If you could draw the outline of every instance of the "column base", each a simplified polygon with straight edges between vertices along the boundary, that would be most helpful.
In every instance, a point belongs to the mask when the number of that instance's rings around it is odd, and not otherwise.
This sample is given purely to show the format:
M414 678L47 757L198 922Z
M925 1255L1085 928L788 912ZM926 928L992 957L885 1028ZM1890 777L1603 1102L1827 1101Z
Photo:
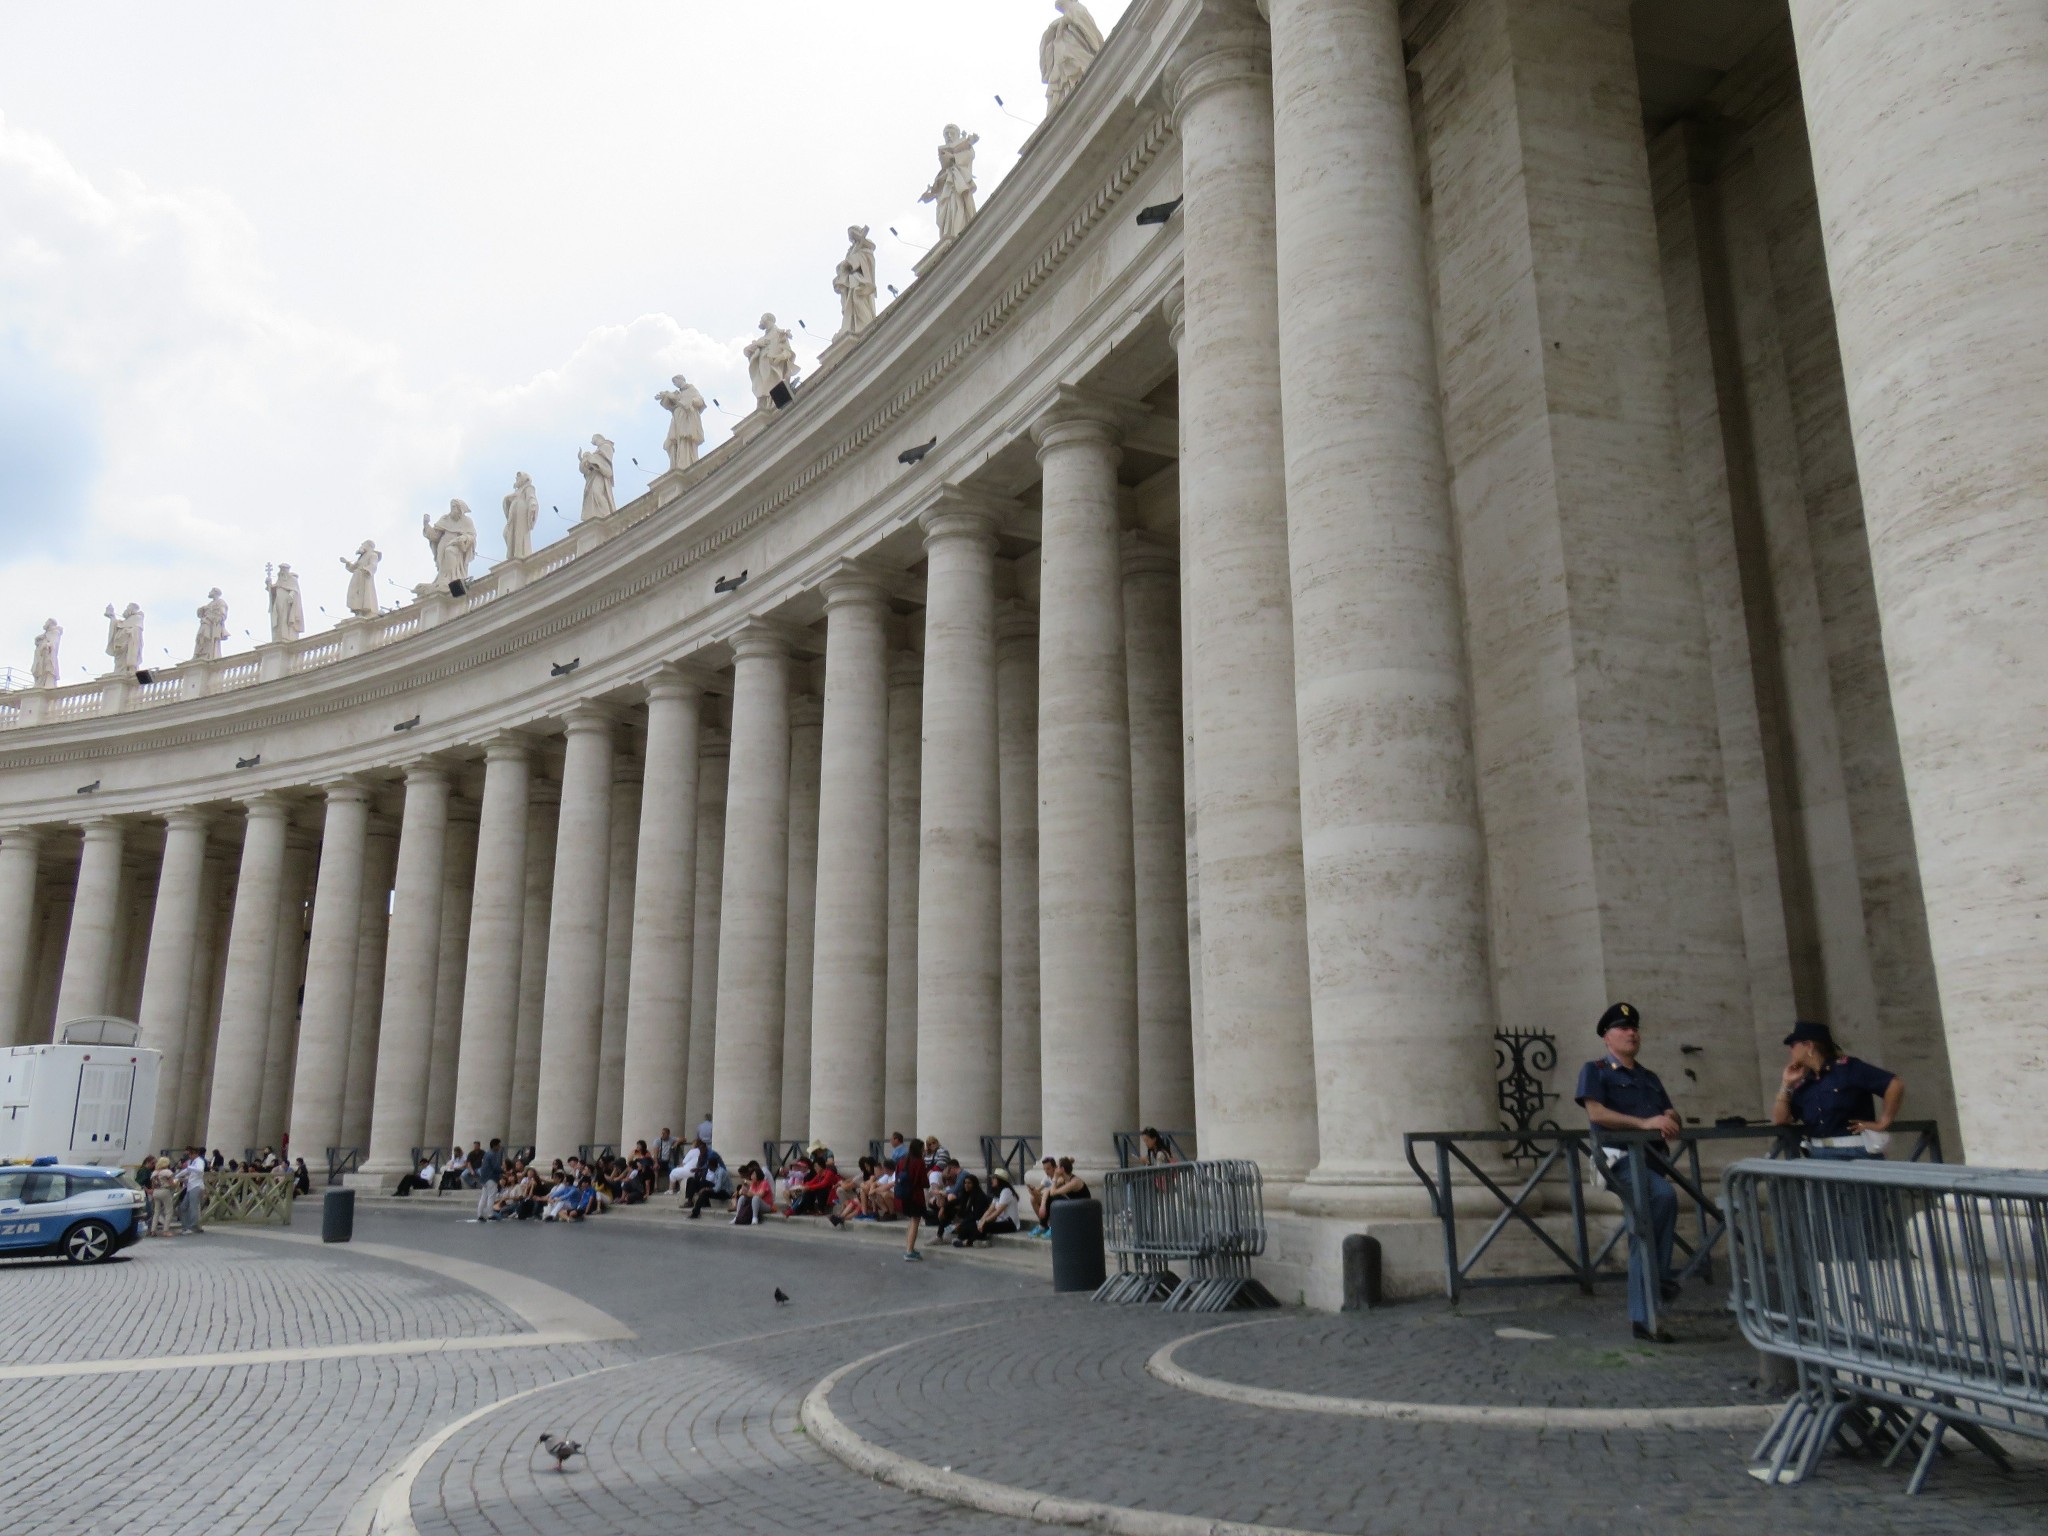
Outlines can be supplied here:
M390 1194L395 1190L400 1177L411 1170L407 1164L399 1163L387 1166L369 1165L343 1175L342 1187L368 1194Z

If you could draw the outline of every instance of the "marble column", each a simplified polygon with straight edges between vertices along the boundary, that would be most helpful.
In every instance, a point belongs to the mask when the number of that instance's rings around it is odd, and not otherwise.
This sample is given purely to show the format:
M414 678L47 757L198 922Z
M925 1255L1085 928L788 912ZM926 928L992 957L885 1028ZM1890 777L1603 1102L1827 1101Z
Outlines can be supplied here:
M686 1139L697 1123L689 1114L690 1009L693 977L697 842L703 677L690 667L669 664L649 681L633 919L630 992L625 1039L623 1140L655 1139L665 1126Z
M359 780L345 779L324 786L325 807L292 1098L290 1140L295 1156L305 1158L310 1169L324 1169L325 1148L341 1144L343 1108L353 1021L370 815L369 788Z
M419 1137L421 1146L451 1146L453 1139L454 1107L457 1082L479 828L477 807L469 801L451 800L444 859L442 910L436 976L433 1032L429 1056L428 1091Z
M698 1122L710 1117L716 1040L719 957L730 745L724 728L707 719L703 722L698 784L697 869L693 925L686 1115L692 1135Z
M36 952L36 888L42 837L35 829L8 829L0 834L0 1048L29 1042L28 1018Z
M506 1117L508 1144L515 1149L534 1145L541 1049L559 814L559 785L551 779L535 778L530 781L520 960L516 1033Z
M950 488L921 516L927 559L918 935L916 1131L967 1159L982 1135L1000 1132L1001 996L1000 806L997 773L994 570L996 515L988 504Z
M750 1158L779 1132L786 955L790 693L790 641L778 625L756 619L732 638L735 672L712 1093L714 1126L729 1162Z
M451 786L447 769L424 759L408 765L389 921L368 1148L358 1178L365 1187L386 1188L407 1167L425 1120L437 990Z
M198 809L180 808L167 814L164 851L158 878L158 893L151 924L141 1003L137 1011L141 1045L162 1051L155 1118L145 1152L152 1154L175 1140L180 1082L188 1049L196 1037L190 1006L204 900L210 818Z
M1013 600L998 609L996 677L1001 855L1002 1134L1037 1133L1042 1127L1040 1015L1038 720L1038 623L1036 613Z
M526 736L508 731L487 743L453 1112L454 1144L508 1137L524 933L532 744Z
M218 1029L213 1051L212 1080L203 1132L206 1144L236 1158L256 1142L274 983L279 904L284 890L290 805L281 795L265 793L248 802L224 968Z
M819 698L804 693L792 699L790 717L790 780L785 961L785 990L779 1137L786 1140L807 1138L811 1082L814 938L819 850L820 784L823 710Z
M1169 1129L1193 1129L1194 1107L1182 730L1178 560L1168 543L1134 530L1124 535L1122 557L1124 634L1129 707L1134 867L1138 1052L1137 1122Z
M263 1081L257 1125L257 1145L280 1150L288 1125L298 1032L300 995L306 957L307 903L313 883L316 856L314 840L296 831L288 840L285 873L279 897L278 929L273 962L271 1004L264 1056Z
M1116 1166L1113 1134L1137 1128L1138 1038L1131 767L1118 494L1122 411L1071 391L1033 428L1043 473L1040 552L1039 751L1040 996L1043 1122L1046 1146L1096 1171Z
M223 974L227 895L233 877L229 852L216 846L210 850L204 862L195 945L195 958L188 995L186 1039L176 1080L160 1078L160 1092L175 1103L170 1136L158 1145L182 1148L201 1140L213 1043L217 1031L219 990Z
M642 795L641 762L622 746L615 770L611 817L611 843L607 908L605 989L597 1074L595 1140L630 1150L631 1138L623 1133L622 1118L627 1022L630 994L637 855Z
M890 660L888 728L888 943L884 1077L884 1120L888 1129L914 1136L917 1116L919 866L920 868L923 659L914 651L898 651Z
M115 981L117 936L125 830L120 822L111 818L94 818L84 823L82 847L56 1007L56 1023L107 1013Z
M887 590L883 576L848 561L822 582L827 626L812 962L809 1098L805 1119L811 1136L824 1141L847 1167L883 1129L887 1002L889 861L889 675Z
M1209 1091L1200 1128L1205 1156L1254 1158L1271 1184L1286 1185L1306 1175L1316 1156L1314 1064L1310 1020L1284 459L1281 439L1272 156L1273 110L1267 56L1259 46L1227 43L1180 59L1172 80L1184 178L1185 293L1169 314L1178 337L1182 567L1189 611L1201 615L1189 638L1197 844L1201 878L1203 1054Z
M558 824L536 1111L535 1156L542 1161L574 1155L580 1145L590 1142L595 1123L596 1060L600 1049L605 966L615 719L602 705L584 704L569 712Z
M383 985L388 954L389 925L398 852L397 827L386 818L373 813L369 819L349 1031L349 1043L339 1145L368 1152L383 1005Z
M2048 131L2048 12L2035 0L1962 0L1931 23L1927 9L1893 0L1794 0L1791 9L1875 586L1959 1117L1970 1162L2018 1168L2048 1165L2048 1128L2038 1110L2048 1079L2048 1032L2037 1003L2048 986L2039 890L2048 861L2048 671L2041 666L2040 616L2048 600L2040 542L2048 511Z

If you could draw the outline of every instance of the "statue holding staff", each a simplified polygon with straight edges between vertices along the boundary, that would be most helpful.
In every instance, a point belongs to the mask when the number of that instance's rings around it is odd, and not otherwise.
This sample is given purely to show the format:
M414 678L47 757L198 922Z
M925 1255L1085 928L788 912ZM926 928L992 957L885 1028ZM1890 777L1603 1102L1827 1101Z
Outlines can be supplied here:
M354 558L341 557L340 562L351 575L346 596L346 604L352 616L358 618L373 618L380 610L375 588L376 573L381 562L381 555L373 541L366 540L360 546Z
M935 203L941 245L953 241L961 235L975 214L974 198L977 187L973 177L973 165L978 135L963 133L958 124L948 124L937 152L940 164L939 173L919 201Z

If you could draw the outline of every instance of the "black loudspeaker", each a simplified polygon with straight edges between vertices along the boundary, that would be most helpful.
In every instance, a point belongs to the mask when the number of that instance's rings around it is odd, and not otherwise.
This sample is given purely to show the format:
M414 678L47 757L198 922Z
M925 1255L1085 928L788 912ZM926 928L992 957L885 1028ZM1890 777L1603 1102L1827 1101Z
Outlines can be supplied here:
M778 410L790 405L793 400L793 393L789 385L782 383L777 383L771 389L769 398Z
M466 595L466 583L459 579L450 581L449 590L452 596L459 598Z
M139 684L145 686L151 684L154 679L154 673L149 669L137 669L136 678Z

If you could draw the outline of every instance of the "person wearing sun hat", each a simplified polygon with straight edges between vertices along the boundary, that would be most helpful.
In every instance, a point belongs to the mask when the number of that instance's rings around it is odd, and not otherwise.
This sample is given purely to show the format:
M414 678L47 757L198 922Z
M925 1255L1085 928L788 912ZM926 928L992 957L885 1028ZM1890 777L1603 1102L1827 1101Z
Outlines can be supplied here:
M1583 1065L1574 1096L1596 1129L1658 1132L1668 1145L1680 1135L1682 1127L1659 1076L1637 1061L1641 1040L1641 1016L1632 1004L1617 1001L1604 1012L1595 1028L1605 1047L1604 1056ZM1650 1323L1651 1262L1660 1298L1674 1300L1679 1288L1670 1275L1676 1232L1677 1196L1665 1174L1663 1161L1645 1145L1637 1145L1616 1162L1612 1172L1620 1189L1633 1187L1633 1159L1644 1158L1649 1234L1631 1229L1629 1251L1629 1310L1635 1336L1658 1343L1671 1342L1670 1335Z

